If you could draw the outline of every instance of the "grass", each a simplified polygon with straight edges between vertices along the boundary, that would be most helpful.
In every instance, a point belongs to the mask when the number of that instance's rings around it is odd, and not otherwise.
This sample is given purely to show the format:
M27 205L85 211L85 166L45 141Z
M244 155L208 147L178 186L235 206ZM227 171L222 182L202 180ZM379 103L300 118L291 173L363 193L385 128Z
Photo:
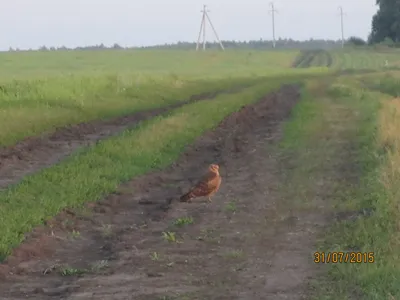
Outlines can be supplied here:
M79 269L70 267L64 267L60 269L59 272L61 276L79 276L84 274L87 273L87 270L83 269Z
M306 50L300 52L293 62L293 66L297 68L310 68L331 67L338 70L390 70L400 68L399 50L395 49L370 49L366 48L360 49L354 49L349 47L342 50L335 50L331 51L319 50Z
M176 234L177 233L173 232L167 231L169 232L163 232L162 235L164 239L165 240L169 242L177 242Z
M186 100L192 95L208 92L224 90L253 83L259 75L278 74L290 66L290 62L297 52L293 51L275 52L237 51L197 53L193 51L151 51L115 50L113 51L84 51L0 53L2 68L0 72L0 146L11 145L29 136L35 136L62 126L127 114L138 111L160 107Z
M20 243L24 238L24 233L55 215L65 207L75 207L80 206L86 202L100 199L105 195L115 191L120 183L147 172L155 168L162 168L173 162L185 148L189 144L198 136L217 125L222 119L242 106L254 102L265 94L280 87L281 78L246 89L239 93L228 95L221 95L212 100L194 103L175 110L167 114L142 123L138 128L125 131L120 135L101 142L89 149L85 149L62 162L32 176L27 176L17 185L0 192L0 257L4 258L9 254L11 249ZM300 80L297 78L291 78L292 82Z
M129 114L135 112L163 107L190 99L191 95L201 94L207 92L220 91L250 85L257 82L257 78L227 79L204 80L192 81L172 75L162 77L140 76L123 77L115 75L101 76L79 76L74 75L70 76L22 81L17 81L2 85L0 91L0 146L11 145L29 136L35 136L45 132L50 132L58 127L85 122L97 119L104 119Z
M272 51L231 50L227 49L227 51L209 50L205 52L201 52L182 50L122 50L88 51L26 52L4 52L0 53L3 68L0 71L0 81L18 79L31 79L60 76L60 74L85 75L91 76L96 75L117 74L128 75L132 74L155 75L170 75L171 73L180 75L201 78L212 76L222 77L233 76L245 77L249 74L265 75L265 69L280 71L284 68L289 68L292 61L297 54L298 50Z
M232 202L228 202L225 206L225 210L229 212L232 212L233 213L237 211L237 207L235 202L231 201Z
M362 50L349 48L344 51L333 51L331 52L333 60L333 67L341 69L372 69L376 70L396 67L400 67L399 50L395 50L387 49L383 50L365 49ZM389 63L386 66L386 60Z
M347 212L358 217L333 223L318 245L318 251L352 251L374 252L375 264L336 264L327 266L328 272L315 283L315 299L350 299L356 297L368 300L400 297L400 270L399 199L400 188L400 113L399 94L398 50L358 50L346 49L342 51L318 51L301 53L296 62L298 69L289 69L298 51L236 51L196 53L192 51L125 51L1 53L0 57L4 63L0 75L0 146L12 145L24 138L53 130L57 127L98 119L109 118L142 110L146 110L184 101L194 94L244 87L233 94L221 94L214 99L190 104L140 124L137 128L129 130L77 153L60 163L33 175L25 177L21 183L0 192L0 260L5 259L12 249L24 240L24 234L52 217L66 207L82 207L85 202L98 200L115 190L120 183L172 163L196 137L213 128L226 116L277 88L283 83L306 81L303 91L303 100L294 109L291 120L285 128L282 151L297 152L293 170L282 170L288 181L286 188L286 201L290 198L293 209L305 210L317 208L331 212ZM322 76L332 74L328 67L332 64L333 69L375 69L380 71L373 74L355 74L322 80ZM339 166L350 164L357 175L357 183L337 172ZM321 193L333 199L333 207L321 207L317 200ZM174 225L178 227L194 223L191 217L175 219ZM315 182L322 178L330 183L329 189L320 192ZM78 275L84 271L67 267L60 273L65 276ZM170 242L177 242L175 232L165 232L162 238ZM232 213L238 211L235 202L228 202L225 211ZM105 225L100 229L105 237L112 235L112 227ZM238 250L228 254L227 257L240 257L244 254ZM151 260L159 260L159 255L155 252L150 255ZM211 233L205 232L199 239L210 238ZM80 233L73 231L70 236L78 238ZM372 214L359 214L360 211L372 211Z
M150 256L151 260L156 261L158 261L160 259L160 255L156 252L153 252Z
M173 223L175 226L181 227L185 225L189 225L194 223L194 219L191 217L184 217L176 219Z
M323 88L309 80L304 91L303 99L294 111L292 120L286 125L284 139L281 145L284 151L295 151L297 158L293 170L286 170L290 185L286 185L287 199L291 199L291 207L301 210L317 209L321 214L335 212L348 217L340 218L321 236L316 251L333 252L347 252L351 251L373 253L375 259L374 263L336 263L318 267L326 269L326 276L321 276L312 283L315 289L314 299L325 300L364 299L368 300L389 299L398 299L400 295L400 273L398 267L400 261L399 208L398 204L400 180L400 141L398 134L400 127L400 109L399 100L390 96L396 88L397 79L380 74L375 74L374 81L387 82L380 87L382 91L378 91L378 86L369 80L372 75L348 76L337 78ZM329 187L319 192L315 182L329 182ZM332 203L318 202L318 197L328 197L334 199ZM341 165L351 169L344 173L335 174L335 170L341 170Z

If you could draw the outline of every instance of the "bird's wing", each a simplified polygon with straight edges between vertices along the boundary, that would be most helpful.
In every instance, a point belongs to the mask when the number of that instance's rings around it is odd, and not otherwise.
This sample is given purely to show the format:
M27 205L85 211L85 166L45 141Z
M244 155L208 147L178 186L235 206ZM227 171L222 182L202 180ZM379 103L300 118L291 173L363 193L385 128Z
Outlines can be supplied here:
M196 184L192 190L192 194L196 196L197 197L206 196L216 188L218 187L218 175L212 172L209 172Z

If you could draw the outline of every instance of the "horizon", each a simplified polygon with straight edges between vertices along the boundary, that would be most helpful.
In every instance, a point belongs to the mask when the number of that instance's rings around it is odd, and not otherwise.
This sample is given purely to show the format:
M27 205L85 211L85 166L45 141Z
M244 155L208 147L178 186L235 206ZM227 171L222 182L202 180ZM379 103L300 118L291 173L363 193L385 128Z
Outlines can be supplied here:
M112 49L113 46L117 44L122 49L136 49L158 47L162 47L166 45L178 45L178 43L196 44L197 41L179 41L169 44L159 44L144 46L123 46L116 43L112 43L107 45L103 43L98 44L81 46L79 45L73 48L70 48L64 45L59 45L55 46L51 45L43 45L39 47L35 48L22 49L18 48L14 48L10 47L9 49L5 50L0 50L0 52L19 51L40 51L42 47L46 47L46 49L50 51L52 47L58 50L62 50L60 49L65 48L69 50L73 50L81 48L85 49L93 47L98 47L102 45L107 49ZM327 42L340 43L342 39L335 39L337 40L329 39L315 39L311 38L307 40L296 40L289 38L285 38L277 37L276 42L287 40L297 43L309 43L315 41L323 41ZM260 40L220 40L224 43L228 42L245 43L253 42L257 42ZM207 41L207 44L214 44L218 45L218 41ZM261 42L273 43L273 40L266 39Z

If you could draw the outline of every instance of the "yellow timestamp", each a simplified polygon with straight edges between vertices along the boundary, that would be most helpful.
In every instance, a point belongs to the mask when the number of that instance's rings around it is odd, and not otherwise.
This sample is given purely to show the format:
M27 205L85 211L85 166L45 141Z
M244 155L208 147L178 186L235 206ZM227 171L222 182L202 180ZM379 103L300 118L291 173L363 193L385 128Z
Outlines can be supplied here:
M314 252L314 263L375 263L375 257L374 252Z

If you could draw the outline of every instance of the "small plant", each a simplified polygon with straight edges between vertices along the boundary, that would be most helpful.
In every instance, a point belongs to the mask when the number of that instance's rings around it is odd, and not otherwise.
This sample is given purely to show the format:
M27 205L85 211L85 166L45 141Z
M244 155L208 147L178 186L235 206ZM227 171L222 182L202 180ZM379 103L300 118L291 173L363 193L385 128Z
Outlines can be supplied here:
M176 235L176 233L175 232L171 232L167 231L169 232L163 232L162 234L164 239L169 242L177 242Z
M157 252L153 252L150 256L153 261L158 261L160 258Z
M243 256L244 254L242 250L234 250L232 251L231 251L225 254L226 257L229 258L239 258Z
M225 209L230 212L236 212L237 208L236 204L234 202L230 202L226 205Z
M200 234L201 235L197 237L197 240L204 240L213 238L214 230L215 229L209 228L205 229L202 229Z
M180 227L186 225L193 224L194 222L193 218L191 217L182 217L184 218L179 218L175 220L173 224L176 226Z
M60 274L63 276L76 276L81 275L87 272L88 271L84 269L80 269L68 267L64 267L60 269Z
M103 224L102 227L102 233L104 237L108 237L112 235L112 226L109 224Z
M73 220L69 219L66 219L61 222L63 223L61 223L63 228L71 227L73 226L75 222Z
M94 272L98 272L108 267L109 265L108 261L106 260L101 260L97 262L96 262L92 265L91 270Z
M77 238L80 237L80 232L75 230L74 229L71 233L71 235L73 238Z

